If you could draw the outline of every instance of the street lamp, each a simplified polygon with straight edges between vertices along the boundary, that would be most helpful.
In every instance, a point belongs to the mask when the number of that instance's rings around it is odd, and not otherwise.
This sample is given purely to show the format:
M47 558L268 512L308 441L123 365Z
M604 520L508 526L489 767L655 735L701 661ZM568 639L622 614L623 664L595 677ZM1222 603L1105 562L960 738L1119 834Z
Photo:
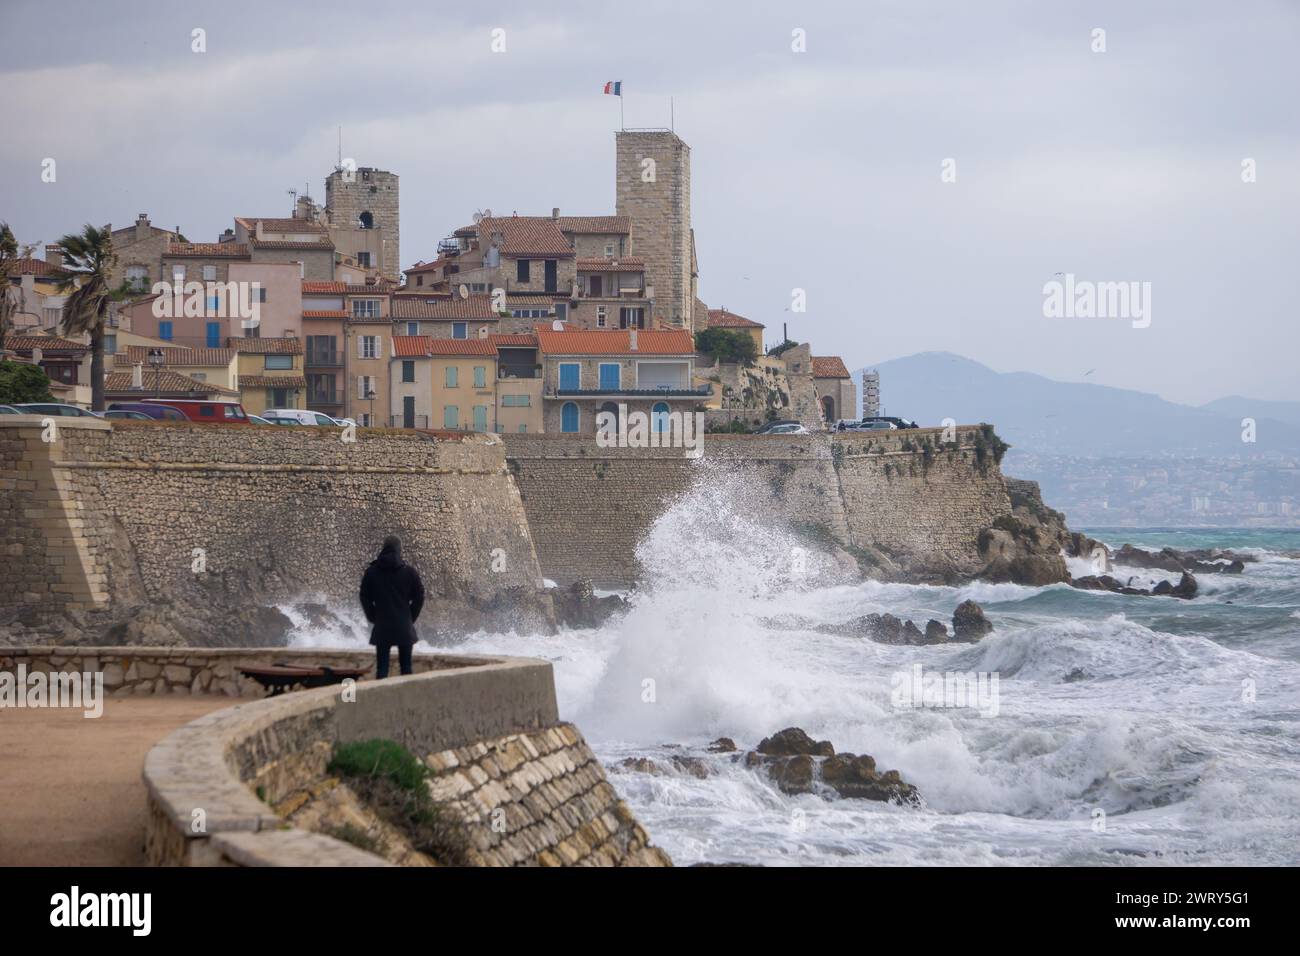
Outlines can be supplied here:
M374 414L373 410L374 400L376 397L376 392L372 389L367 392L365 397L370 401L369 421L369 426L374 428Z
M155 370L155 398L160 397L160 378L161 370L165 362L165 354L161 348L150 348L148 355L148 362Z

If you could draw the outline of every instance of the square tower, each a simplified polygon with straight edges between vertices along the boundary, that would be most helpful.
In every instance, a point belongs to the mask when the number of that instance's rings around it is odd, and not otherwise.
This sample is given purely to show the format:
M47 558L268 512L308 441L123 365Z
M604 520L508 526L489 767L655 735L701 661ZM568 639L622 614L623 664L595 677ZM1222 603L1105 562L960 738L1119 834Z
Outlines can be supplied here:
M369 167L355 168L337 168L327 177L325 211L327 224L338 252L368 262L371 267L379 269L383 276L395 282L400 279L400 254L399 177L393 173Z
M690 207L690 147L669 130L633 131L616 131L616 213L631 220L631 254L644 258L646 283L654 289L653 315L662 317L673 325L694 331L693 312L695 297L693 242Z

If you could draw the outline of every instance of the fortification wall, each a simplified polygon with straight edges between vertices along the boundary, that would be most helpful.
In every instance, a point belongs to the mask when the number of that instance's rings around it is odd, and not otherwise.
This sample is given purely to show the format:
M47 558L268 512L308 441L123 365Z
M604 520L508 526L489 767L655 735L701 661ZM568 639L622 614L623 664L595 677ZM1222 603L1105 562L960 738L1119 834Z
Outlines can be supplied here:
M541 579L524 512L498 439L488 435L434 437L428 433L358 429L353 442L342 441L340 429L282 429L58 419L53 442L37 418L6 415L0 422L0 551L11 571L0 577L0 607L38 606L46 611L103 609L114 602L174 601L200 603L252 593L271 598L311 591L350 597L385 533L398 533L434 593L489 599L510 587L537 588Z
M804 529L816 528L841 545L879 551L918 576L947 580L972 573L980 566L978 533L1012 509L987 431L983 426L962 426L945 442L941 428L867 433L761 436L711 434L704 436L702 457L688 460L678 448L599 448L592 436L505 435L509 466L519 487L544 575L563 584L586 577L603 586L627 586L639 576L635 548L649 527L673 499L687 493L696 481L725 482L735 487L735 506L746 514Z

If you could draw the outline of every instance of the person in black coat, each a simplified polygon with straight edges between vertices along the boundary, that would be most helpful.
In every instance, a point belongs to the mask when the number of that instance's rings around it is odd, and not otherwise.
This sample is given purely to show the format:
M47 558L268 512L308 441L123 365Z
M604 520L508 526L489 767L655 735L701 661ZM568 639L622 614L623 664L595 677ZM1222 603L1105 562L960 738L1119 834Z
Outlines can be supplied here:
M393 646L398 647L400 672L403 676L412 673L411 664L412 648L417 639L414 623L421 611L425 596L423 583L416 569L402 560L400 538L391 534L385 538L379 555L368 567L363 576L360 589L360 601L366 617L372 626L370 642L376 649L376 679L385 679L389 673L390 652Z

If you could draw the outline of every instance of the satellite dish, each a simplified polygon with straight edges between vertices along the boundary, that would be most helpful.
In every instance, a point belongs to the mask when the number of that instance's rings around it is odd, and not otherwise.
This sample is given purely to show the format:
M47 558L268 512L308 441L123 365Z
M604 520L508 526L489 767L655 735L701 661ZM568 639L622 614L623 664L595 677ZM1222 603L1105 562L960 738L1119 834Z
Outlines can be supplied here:
M469 289L467 285L462 283L458 288L458 293L461 299L467 299L469 295Z
M475 225L478 225L484 217L483 213L480 211L476 211L473 215L472 219Z
M494 217L491 210L492 209L488 208L483 210L482 217L486 219L490 219Z
M552 324L552 330L554 331L561 332L565 330L564 322L560 319L555 319Z

